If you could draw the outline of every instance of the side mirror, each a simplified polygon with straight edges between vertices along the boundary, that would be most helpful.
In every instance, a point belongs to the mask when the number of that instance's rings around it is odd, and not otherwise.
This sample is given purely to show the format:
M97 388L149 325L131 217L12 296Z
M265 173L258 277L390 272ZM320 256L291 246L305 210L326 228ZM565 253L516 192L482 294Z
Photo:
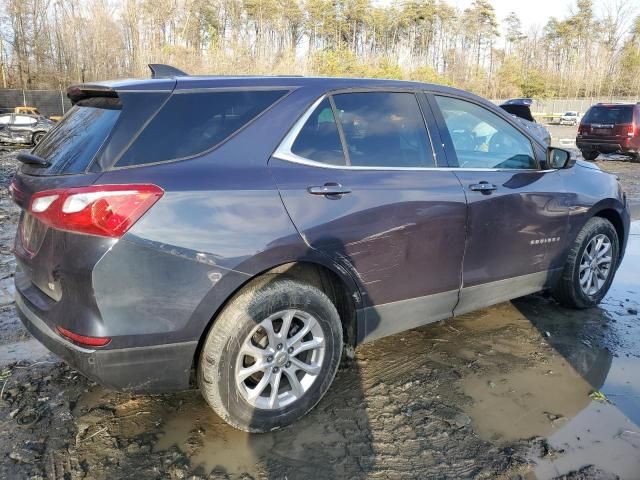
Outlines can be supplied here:
M560 169L571 168L575 163L575 157L573 159L570 151L554 147L548 147L547 152L547 157L546 161L548 168L555 169Z

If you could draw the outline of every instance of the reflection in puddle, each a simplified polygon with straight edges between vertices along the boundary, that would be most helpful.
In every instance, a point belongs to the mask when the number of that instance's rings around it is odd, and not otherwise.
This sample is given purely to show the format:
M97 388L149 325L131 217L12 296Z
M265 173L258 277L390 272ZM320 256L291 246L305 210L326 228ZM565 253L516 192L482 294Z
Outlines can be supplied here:
M614 405L603 404L593 401L560 430L549 437L549 443L556 448L564 450L562 454L552 460L540 460L535 470L536 476L540 479L552 478L581 468L588 465L595 465L607 472L617 475L623 479L637 479L640 475L640 429L632 422Z
M578 311L559 309L553 302L546 302L537 296L517 300L512 303L539 331L540 342L546 342L559 353L545 363L536 362L526 368L515 368L498 377L478 376L463 379L463 389L475 402L468 408L478 434L493 440L525 438L536 435L548 437L549 444L562 452L556 458L539 460L535 472L538 478L552 478L591 464L622 478L640 478L640 327L638 313L640 302L640 246L639 225L636 221L626 255L610 291L600 308ZM612 404L591 401L589 393L600 390Z
M502 376L488 375L474 376L464 380L463 392L475 400L467 412L473 420L474 430L480 435L492 441L513 440L538 436L547 436L587 406L590 402L589 394L593 389L564 359L553 356L551 360L543 364L535 364L528 368L515 369Z

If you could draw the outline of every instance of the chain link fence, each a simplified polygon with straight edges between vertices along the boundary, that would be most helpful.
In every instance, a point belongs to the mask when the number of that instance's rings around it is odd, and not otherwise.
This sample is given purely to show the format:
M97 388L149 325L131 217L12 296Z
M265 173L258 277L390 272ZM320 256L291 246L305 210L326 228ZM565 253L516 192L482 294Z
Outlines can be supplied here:
M0 108L12 109L18 106L25 106L36 107L43 116L63 116L65 112L71 108L71 103L63 90L34 90L12 89L0 89Z

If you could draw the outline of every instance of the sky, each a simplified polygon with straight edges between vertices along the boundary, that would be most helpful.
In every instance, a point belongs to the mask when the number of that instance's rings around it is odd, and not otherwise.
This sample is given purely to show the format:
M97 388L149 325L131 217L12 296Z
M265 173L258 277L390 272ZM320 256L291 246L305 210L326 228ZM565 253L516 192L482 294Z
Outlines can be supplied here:
M498 21L502 22L507 15L513 11L520 17L525 33L531 26L543 27L551 17L555 17L559 19L566 17L575 6L575 0L489 0L494 7ZM472 2L472 0L448 0L448 3L456 6L461 9L467 8ZM597 7L598 0L593 3Z

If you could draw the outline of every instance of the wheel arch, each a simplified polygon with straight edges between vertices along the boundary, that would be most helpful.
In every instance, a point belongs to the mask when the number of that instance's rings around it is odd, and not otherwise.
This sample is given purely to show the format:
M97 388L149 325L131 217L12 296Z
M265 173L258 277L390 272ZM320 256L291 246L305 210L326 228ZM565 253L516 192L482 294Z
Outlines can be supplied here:
M347 273L318 262L306 260L302 261L291 261L279 264L250 277L236 288L218 308L211 317L200 335L192 361L192 373L196 371L201 351L205 340L210 330L223 310L233 299L236 295L250 284L269 275L295 279L308 283L318 288L327 295L336 307L342 323L344 344L352 348L356 346L358 335L358 317L364 313L358 307L361 301L360 293L354 281L349 279Z
M599 208L595 207L590 218L597 217L603 218L609 221L614 227L618 236L619 246L619 260L621 260L625 250L626 244L626 229L623 217L619 210L610 204L601 204Z
M31 136L32 141L35 145L35 137L40 134L46 135L47 131L45 130L37 130L33 132Z

